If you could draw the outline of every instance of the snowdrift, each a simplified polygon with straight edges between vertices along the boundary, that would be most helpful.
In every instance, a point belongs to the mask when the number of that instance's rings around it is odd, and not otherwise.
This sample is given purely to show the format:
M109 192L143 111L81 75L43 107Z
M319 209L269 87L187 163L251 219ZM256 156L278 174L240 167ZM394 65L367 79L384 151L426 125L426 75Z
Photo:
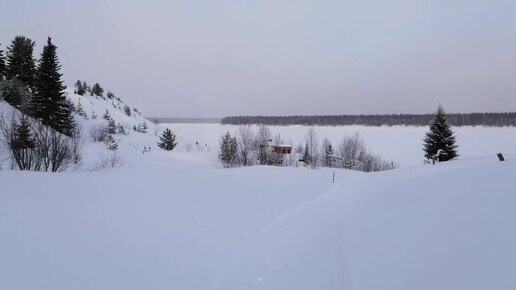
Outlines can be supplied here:
M149 152L145 158L135 158L131 167L103 172L83 172L56 174L1 171L2 188L0 195L0 289L359 289L514 289L516 285L516 229L513 224L516 217L516 199L514 188L515 156L509 155L507 162L498 162L495 157L464 160L435 165L419 166L372 174L336 170L336 184L331 183L332 170L262 167L221 170L210 164L185 161L172 154Z

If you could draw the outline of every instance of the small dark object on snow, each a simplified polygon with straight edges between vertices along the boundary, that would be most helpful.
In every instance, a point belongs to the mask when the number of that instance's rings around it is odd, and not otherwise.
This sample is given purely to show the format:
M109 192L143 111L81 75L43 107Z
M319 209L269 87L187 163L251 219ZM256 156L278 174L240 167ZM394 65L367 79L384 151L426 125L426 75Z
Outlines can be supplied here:
M502 153L497 153L497 155L499 159L499 161L505 161L505 159Z

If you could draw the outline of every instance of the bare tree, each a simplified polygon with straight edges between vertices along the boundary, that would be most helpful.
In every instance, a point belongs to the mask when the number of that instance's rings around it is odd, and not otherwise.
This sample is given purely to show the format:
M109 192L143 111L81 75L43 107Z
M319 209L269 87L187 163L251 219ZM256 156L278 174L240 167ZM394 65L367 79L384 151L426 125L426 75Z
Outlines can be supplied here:
M253 149L254 135L252 129L250 125L243 125L238 128L237 142L238 144L238 163L244 166L252 166L254 162L253 162L251 154Z
M254 144L256 151L256 153L259 164L264 165L270 165L271 159L269 146L272 141L271 133L270 129L266 126L260 125L256 136Z
M57 172L64 170L72 165L78 165L81 158L80 153L81 149L80 132L78 128L73 132L71 137L62 134L49 127L43 125L41 122L15 112L13 112L10 118L6 121L2 121L0 127L2 134L2 139L4 144L10 153L12 169Z
M338 148L338 159L340 167L345 168L352 170L359 170L360 166L360 161L361 157L365 152L365 146L363 141L358 133L357 133L351 137L344 137Z
M80 161L80 146L81 142L76 140L76 138L80 138L80 134L76 133L69 137L58 132L49 127L45 126L38 121L33 121L31 124L37 146L38 158L40 166L37 170L57 172L63 171L71 166Z

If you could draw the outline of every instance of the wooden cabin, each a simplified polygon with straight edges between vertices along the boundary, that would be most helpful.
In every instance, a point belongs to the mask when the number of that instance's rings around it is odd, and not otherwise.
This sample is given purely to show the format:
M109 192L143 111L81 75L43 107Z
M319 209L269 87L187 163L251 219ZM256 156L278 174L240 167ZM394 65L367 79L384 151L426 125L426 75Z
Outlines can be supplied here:
M272 148L272 152L280 154L291 154L292 150L292 146L288 145L280 145L274 146L273 144Z

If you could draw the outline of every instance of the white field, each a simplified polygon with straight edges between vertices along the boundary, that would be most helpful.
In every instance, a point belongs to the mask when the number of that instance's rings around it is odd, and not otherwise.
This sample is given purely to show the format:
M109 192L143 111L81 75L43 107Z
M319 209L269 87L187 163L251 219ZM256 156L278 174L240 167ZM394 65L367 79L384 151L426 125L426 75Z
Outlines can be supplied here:
M328 137L335 143L345 135L360 132L372 151L384 157L403 162L400 169L369 174L340 169L317 169L258 166L243 168L221 169L216 160L219 138L226 130L235 132L236 126L169 124L179 137L178 149L171 152L157 151L154 127L147 135L131 131L130 135L117 135L119 153L125 161L123 167L89 172L99 155L111 154L102 144L85 141L83 166L77 172L47 173L0 170L0 290L116 290L167 289L198 290L289 289L296 290L355 289L359 290L516 289L516 180L516 132L514 128L455 128L461 156L459 160L433 165L422 165L421 141L427 128L315 127L320 137ZM112 104L88 97L72 96L77 101L100 114L108 108L117 122L127 123L130 127L144 120L139 116L127 117ZM271 127L274 134L279 133L285 141L303 142L307 127ZM102 120L78 120L85 131ZM507 162L499 162L494 154L499 151L506 153ZM13 109L0 102L0 111ZM142 153L142 148L153 147L150 152ZM336 175L336 183L331 182L333 171ZM196 140L203 150L196 150Z
M359 133L365 141L367 147L374 153L386 159L398 162L401 167L422 164L424 159L423 142L427 127L373 127L351 126L321 127L313 126L319 138L319 144L325 138L329 139L335 147L344 137ZM490 155L496 158L497 152L508 153L516 152L516 127L455 127L454 130L459 148L460 159L467 159ZM216 158L220 137L228 131L233 135L238 131L238 126L214 124L160 124L161 128L168 127L176 133L180 142L178 151L186 151L188 144L195 149L195 142L205 145L207 144L211 152L206 154L211 161L216 162ZM298 144L305 145L305 135L310 127L302 126L269 126L273 135L279 134L284 142L288 144L292 142L296 147ZM256 133L258 126L252 126Z

